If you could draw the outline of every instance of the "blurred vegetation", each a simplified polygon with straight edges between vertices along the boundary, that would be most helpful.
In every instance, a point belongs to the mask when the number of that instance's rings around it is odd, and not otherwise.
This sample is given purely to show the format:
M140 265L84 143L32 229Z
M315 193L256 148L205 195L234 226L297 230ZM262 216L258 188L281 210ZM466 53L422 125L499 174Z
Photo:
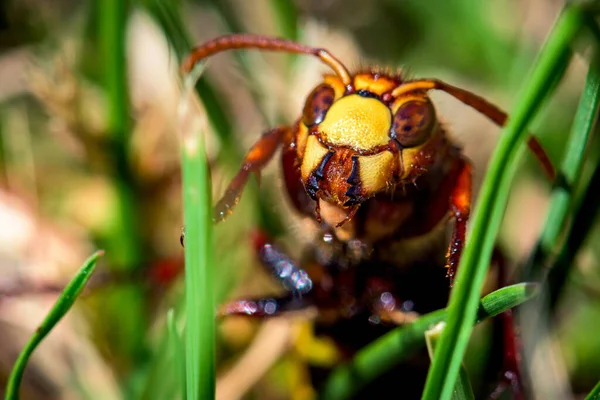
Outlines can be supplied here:
M495 1L459 0L294 1L290 0L132 0L74 1L8 0L0 3L0 273L0 388L4 386L19 351L83 259L98 247L106 250L76 312L35 351L23 380L22 398L175 398L182 393L181 323L184 319L182 266L183 252L178 241L183 224L177 112L180 96L178 64L193 45L225 32L249 32L282 36L329 49L353 70L373 65L406 70L407 76L436 77L476 92L509 110L542 43L564 3L556 0ZM303 101L324 70L314 59L251 52L221 55L212 60L196 88L204 103L211 128L206 140L214 197L219 196L247 150L263 131L278 123L291 123L300 114ZM260 186L252 181L233 217L214 229L215 301L220 303L229 297L273 292L277 287L256 267L250 245L252 229L261 225L294 250L311 241L313 232L292 214L283 193L277 161L267 168ZM583 247L577 251L550 322L556 366L547 378L564 380L576 394L586 395L600 379L600 343L597 339L600 290L598 227L589 217L589 236L579 238ZM287 351L250 387L248 398L288 398L290 393L310 395L304 361L327 358L326 347L306 341L304 324L296 321L284 328L242 319L230 319L217 324L217 376L225 377L254 339L266 335L274 344L282 334ZM529 154L519 170L500 239L514 265L523 262L539 238L551 187ZM575 55L548 106L532 127L554 162L561 161L591 55L575 46ZM476 166L476 191L500 131L469 108L442 94L434 97L443 119ZM476 394L491 390L485 371L491 345L491 324L483 323L475 331L464 361ZM584 166L584 174L591 183L593 171ZM485 291L494 288L491 276Z

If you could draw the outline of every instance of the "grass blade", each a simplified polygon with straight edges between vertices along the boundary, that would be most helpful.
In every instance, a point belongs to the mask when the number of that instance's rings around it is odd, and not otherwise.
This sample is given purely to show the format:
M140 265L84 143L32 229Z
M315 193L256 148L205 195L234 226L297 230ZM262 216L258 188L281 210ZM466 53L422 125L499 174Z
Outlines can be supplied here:
M446 319L446 308L422 316L413 323L398 328L378 339L358 352L351 363L339 367L331 374L320 395L322 399L343 399L348 398L355 392L374 379L410 356L425 344L424 333L432 326ZM476 321L480 322L487 318L493 317L530 299L536 294L538 285L530 283L522 283L502 288L482 298L479 305Z
M127 1L107 0L100 9L100 21L102 53L104 57L105 83L107 89L108 103L108 123L110 132L113 136L114 140L122 144L128 142L129 108L127 89L125 50L125 34L127 15Z
M107 264L109 268L132 271L144 265L143 239L140 230L140 201L137 190L138 184L131 168L129 151L131 127L131 113L127 76L126 41L126 30L131 2L124 0L109 0L97 2L100 51L99 65L101 70L107 101L107 127L108 153L110 170L109 175L116 194L115 212L115 221L108 236L103 241L103 246L107 252ZM144 310L143 290L139 282L116 285L106 292L102 311L120 332L114 342L114 352L126 363L132 360L142 360L146 349L145 331L147 323Z
M167 312L166 324L161 330L160 336L157 341L154 347L154 352L151 356L142 386L141 394L136 397L140 400L146 400L184 398L185 391L185 348L182 335L177 328L177 322L181 317L181 310L185 309L183 301L185 294L183 291L177 294L177 299L173 302L178 305Z
M452 400L475 400L472 388L464 365L461 364L459 375L452 397ZM425 339L430 359L432 359L442 331L445 325L443 322L441 322L425 332Z
M222 155L229 164L236 167L242 155L233 133L233 127L230 116L223 107L224 103L215 89L206 79L201 77L196 83L196 90L203 102L207 115L224 150ZM155 0L145 0L143 4L162 30L167 40L173 48L178 60L182 61L188 54L193 45L189 34L186 30L180 14L178 2Z
M550 94L552 83L563 70L565 53L569 51L569 46L583 24L582 11L574 6L565 8L545 43L531 76L504 130L493 156L482 186L478 203L471 224L472 231L467 241L458 271L456 282L449 301L447 326L444 330L427 378L423 398L429 400L446 400L450 398L453 390L472 330L474 317L477 311L477 303L490 261L493 248L504 214L509 195L510 184L516 172L518 155L527 135L527 128L545 97Z
M594 388L592 390L585 398L585 400L600 400L600 382L598 382Z
M525 273L525 280L537 280L543 265L548 263L547 258L555 251L567 223L569 211L573 209L574 192L580 180L585 159L584 155L591 134L596 121L600 102L600 59L597 55L590 66L583 93L580 99L577 111L562 163L559 172L559 178L553 191L550 205L540 239L528 263Z
M563 287L578 250L580 249L593 226L599 211L597 194L600 187L600 164L597 164L593 173L590 179L586 184L581 203L575 206L575 216L572 224L566 233L567 239L560 250L559 254L555 261L550 267L547 279L549 300L549 306L552 310L556 307L562 288Z
M185 376L185 352L183 344L176 325L174 309L170 309L167 313L167 330L169 346L172 356L172 361L174 364L174 369L177 371L174 375L182 389L181 394L186 393Z
M184 91L180 108L181 156L182 160L185 237L185 287L186 309L186 398L190 400L215 398L215 323L214 286L212 256L212 206L210 180L204 145L204 138L203 134L206 130L206 121L204 112L198 115L192 106L195 100L193 89L196 78L191 75L184 78Z
M562 216L566 221L562 224L567 226L565 234L566 239L558 250L558 255L550 266L547 278L549 309L554 309L572 266L575 256L591 229L598 213L596 191L599 184L600 173L597 156L593 152L598 152L598 147L596 143L587 152L589 157L585 157L587 140L597 126L598 110L600 103L600 56L596 55L591 63L572 132L573 139L571 159L565 160L566 185L570 188L567 199L562 200L565 214L571 209L574 216L570 225L566 223L568 215ZM583 174L584 160L587 160L587 164L592 165L595 172L590 176ZM552 250L557 251L556 247Z
M106 249L116 267L127 269L139 267L142 256L142 248L138 217L138 209L132 182L132 175L129 163L129 138L131 121L127 80L127 67L125 51L125 39L129 2L120 0L108 0L100 3L99 15L102 64L104 76L104 84L107 96L107 127L110 140L112 162L113 168L112 175L118 198L118 217L121 221L115 225L116 230L110 242L110 247Z
M275 17L275 21L277 24L282 37L294 41L298 41L298 14L294 3L290 0L271 0L269 3Z
M103 255L104 251L98 251L86 260L76 275L65 288L41 324L33 334L21 352L13 368L6 387L5 399L10 400L19 398L19 388L27 362L35 349L46 336L70 309L88 281L95 268L98 258Z
M207 115L221 144L221 150L217 161L227 165L230 169L237 170L244 155L233 132L233 125L227 111L220 105L224 104L219 94L207 79L201 77L196 83L196 90L203 103ZM180 61L186 57L193 46L189 34L185 29L177 2L167 2L160 0L144 0L144 6L160 26ZM273 237L279 233L278 227L282 225L276 215L269 211L270 203L266 201L269 197L258 192L253 185L248 185L243 196L258 205L258 224L269 232ZM241 28L230 7L220 2L211 2L212 6L216 7L221 17L231 31L237 31ZM249 82L253 81L253 73L247 60L243 57L244 53L235 52L234 54L239 60L242 71ZM259 103L259 94L254 90L250 92L255 97L255 101ZM261 109L263 120L268 119ZM294 11L286 7L289 12Z

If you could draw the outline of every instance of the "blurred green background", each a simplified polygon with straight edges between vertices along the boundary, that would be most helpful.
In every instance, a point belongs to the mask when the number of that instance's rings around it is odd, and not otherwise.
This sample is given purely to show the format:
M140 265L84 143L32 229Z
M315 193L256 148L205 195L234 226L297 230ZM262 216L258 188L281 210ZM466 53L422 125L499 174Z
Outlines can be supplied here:
M282 36L331 51L353 71L373 65L403 70L410 77L435 77L476 92L509 110L540 46L561 9L563 1L393 0L306 0L201 1L183 0L24 1L6 0L0 3L0 381L3 388L16 354L81 261L97 247L107 252L79 305L35 353L25 377L22 398L177 398L181 384L165 327L166 310L175 306L179 319L182 289L181 200L177 119L180 90L178 63L191 46L226 32L246 32ZM278 123L292 123L300 114L305 97L327 69L313 58L246 52L212 58L199 87L212 128L207 140L215 197L219 196L239 165L244 153L262 132ZM279 325L233 318L217 325L218 397L225 399L245 392L251 398L305 398L312 395L303 366L306 358L328 362L327 346L309 340L301 320ZM217 303L231 297L272 292L278 288L258 269L250 248L251 229L262 224L293 250L311 242L315 230L293 214L283 194L277 161L264 172L261 187L253 181L233 217L215 229L215 262ZM600 377L600 277L597 271L598 232L596 228L574 267L552 326L552 347L557 365L543 378L562 380L575 393L587 393ZM550 186L529 155L515 184L501 239L512 261L522 260L532 248L542 224ZM554 161L559 162L585 77L588 54L576 54L558 91L533 128ZM445 94L433 95L444 122L476 166L476 189L500 131L483 117ZM490 339L490 326L485 324L477 329L466 362L476 390L487 389L481 373ZM238 365L241 355L258 335L260 340L280 344L284 355L271 365L259 357ZM244 376L252 368L265 375Z

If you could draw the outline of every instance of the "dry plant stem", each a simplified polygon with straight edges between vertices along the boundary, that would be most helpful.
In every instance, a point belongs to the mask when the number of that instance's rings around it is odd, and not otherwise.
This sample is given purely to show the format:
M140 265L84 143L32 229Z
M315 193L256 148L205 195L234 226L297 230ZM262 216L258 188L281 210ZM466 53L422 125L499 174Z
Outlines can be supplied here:
M280 357L290 345L293 320L288 318L282 317L267 320L263 325L257 335L252 344L232 368L217 381L216 400L236 400L241 398L268 370Z

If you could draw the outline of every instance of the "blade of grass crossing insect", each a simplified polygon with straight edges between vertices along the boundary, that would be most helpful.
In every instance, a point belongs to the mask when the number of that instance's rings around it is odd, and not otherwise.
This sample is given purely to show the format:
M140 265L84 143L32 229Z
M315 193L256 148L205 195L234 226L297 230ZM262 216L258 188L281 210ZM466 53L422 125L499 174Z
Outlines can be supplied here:
M235 140L231 119L223 105L224 103L220 95L206 78L202 77L195 83L195 89L202 101L208 118L221 144L221 151L216 163L227 167L232 170L237 170L243 157L239 142ZM166 38L175 51L178 61L184 59L192 47L192 42L181 17L179 2L174 2L158 0L144 0L143 4L162 30ZM230 268L222 273L216 283L217 287L216 292L222 292L228 290L231 279ZM245 192L245 197L250 199L250 203L258 197L257 191L247 190L252 188L251 184ZM256 202L260 202L259 198Z
M585 158L585 151L593 128L597 119L600 96L600 58L596 55L590 66L586 80L583 93L580 99L579 104L566 148L565 154L559 171L558 180L553 191L549 209L539 242L529 262L531 266L527 268L525 280L537 279L542 263L548 254L552 254L560 240L560 235L564 231L569 213L573 208L574 189L578 186Z
M75 276L65 288L41 324L33 334L19 355L10 375L6 389L5 399L10 400L19 399L19 388L27 362L35 349L46 336L70 309L88 281L94 270L99 257L103 255L104 251L98 251L88 258Z
M212 205L209 172L204 147L204 131L206 127L205 114L197 120L198 116L191 115L191 95L192 75L185 77L184 90L180 111L180 127L182 135L181 155L182 159L184 218L185 232L185 282L186 314L186 392L188 400L205 399L213 399L215 394L215 323L214 286L212 256L212 222L211 213Z
M471 233L467 241L458 271L456 282L449 301L447 325L443 332L427 378L423 398L429 400L445 400L450 399L473 326L474 317L477 310L477 303L490 260L493 248L505 210L511 181L516 171L516 159L527 135L527 127L544 99L549 93L553 79L563 71L556 71L564 57L564 53L569 51L569 46L582 25L582 14L579 8L572 6L563 11L544 45L528 81L503 132L483 182L478 203L471 224Z
M342 365L333 371L320 394L320 398L329 400L346 399L370 382L407 358L424 345L424 332L432 326L444 320L447 314L445 308L422 316L412 323L396 329L373 342L358 352L349 364ZM494 316L525 302L535 296L537 292L538 285L533 283L522 283L506 287L490 293L481 299L477 315L477 323Z
M205 79L201 77L196 84L196 90L203 102L208 117L221 143L223 149L220 153L217 162L223 162L231 168L237 170L243 155L238 143L233 134L233 126L227 113L222 106L223 102L214 87ZM179 7L176 2L166 2L159 0L145 0L144 4L149 12L159 24L167 39L175 50L178 59L182 60L188 53L192 46L190 38L184 27L180 14ZM281 223L273 212L264 212L270 206L253 186L249 185L245 191L245 198L249 198L251 202L258 203L258 213L259 225L267 230L274 237L278 232L269 228L281 225ZM213 2L219 11L230 10L223 14L225 21L233 31L239 28L239 24L233 15L233 11L221 2ZM253 74L249 65L242 57L241 62L244 72L250 81ZM241 54L236 52L236 57ZM264 113L262 118L266 120Z

